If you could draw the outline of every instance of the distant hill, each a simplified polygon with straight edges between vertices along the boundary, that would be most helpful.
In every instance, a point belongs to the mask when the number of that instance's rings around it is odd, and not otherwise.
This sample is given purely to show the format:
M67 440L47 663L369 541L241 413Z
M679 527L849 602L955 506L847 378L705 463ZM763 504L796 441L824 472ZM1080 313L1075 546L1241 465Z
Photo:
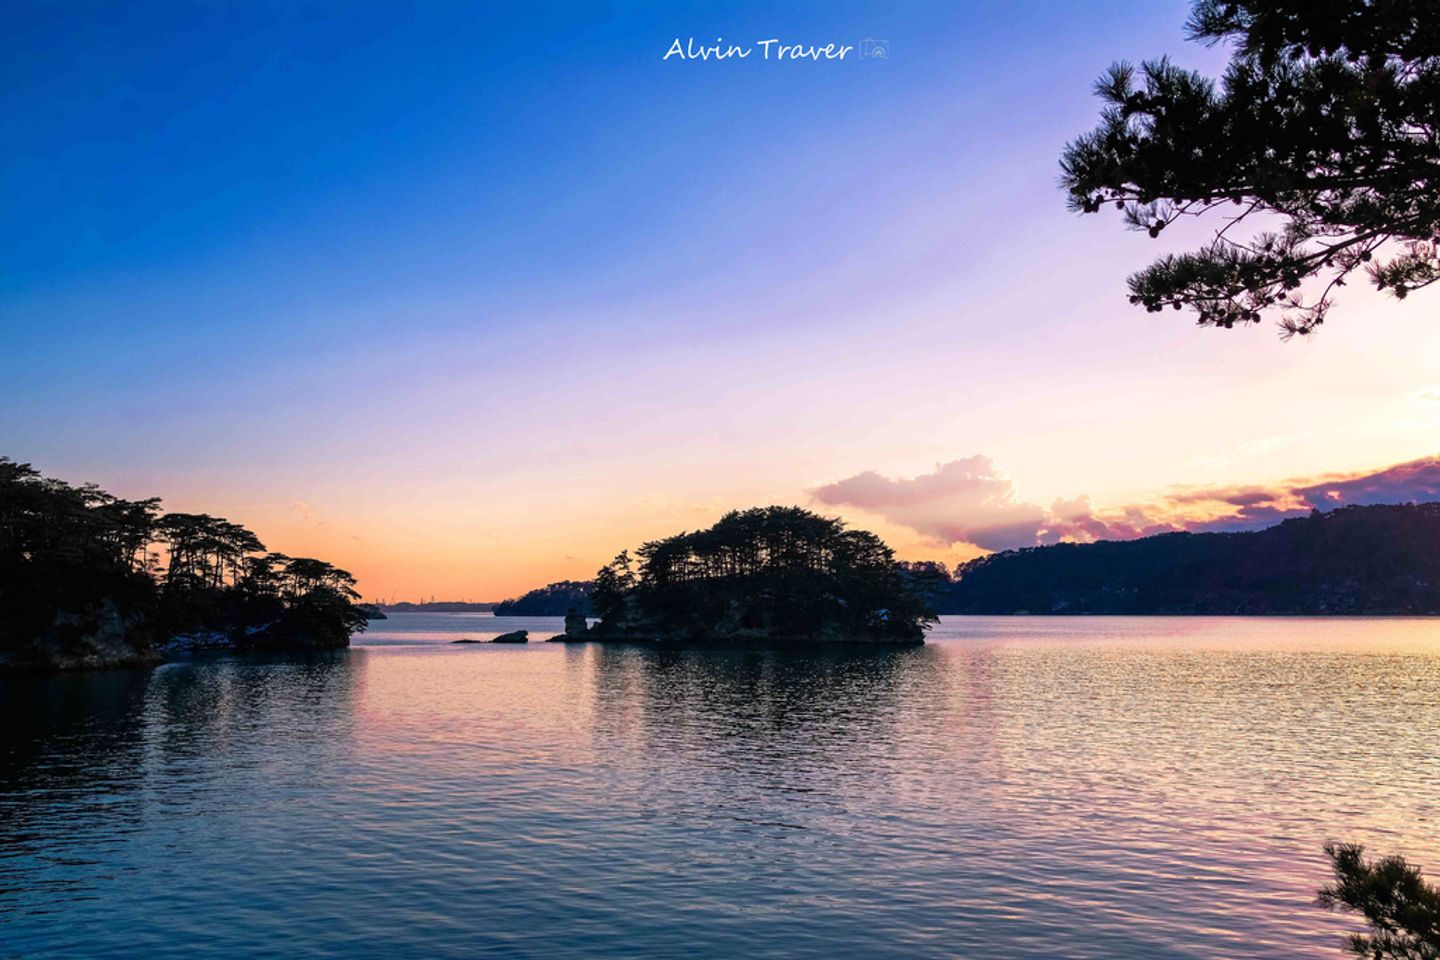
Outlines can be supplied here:
M932 594L938 612L957 614L1294 614L1440 614L1440 502L1402 505L1351 506L1286 521L1262 531L1231 533L1169 533L1136 540L1056 545L1002 552L977 559L957 569L954 581Z
M380 610L386 613L403 612L426 612L441 613L464 612L492 612L496 605L492 602L432 601L420 603L404 602L377 605Z
M594 581L560 581L532 590L517 598L507 600L495 605L494 612L497 616L564 616L573 605L583 614L590 616L590 594L594 586Z

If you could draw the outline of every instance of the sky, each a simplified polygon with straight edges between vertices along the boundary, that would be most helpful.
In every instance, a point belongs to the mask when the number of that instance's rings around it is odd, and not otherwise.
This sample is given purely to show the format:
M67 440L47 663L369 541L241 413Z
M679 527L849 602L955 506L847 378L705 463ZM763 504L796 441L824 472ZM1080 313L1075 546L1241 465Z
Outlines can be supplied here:
M726 509L769 503L810 505L882 534L903 557L952 560L1030 542L1267 521L1318 504L1381 500L1428 491L1440 414L1440 295L1427 290L1400 305L1352 284L1319 337L1283 344L1271 328L1199 330L1182 314L1150 315L1125 303L1125 275L1199 235L1128 233L1114 217L1070 214L1056 185L1060 150L1097 119L1091 84L1112 61L1164 55L1214 73L1226 54L1184 41L1185 2L362 3L65 4L19 0L0 44L0 452L51 475L246 523L274 550L321 556L355 572L367 598L496 600L555 579L584 577L625 546L712 523ZM882 44L888 56L824 61L665 58L673 42Z

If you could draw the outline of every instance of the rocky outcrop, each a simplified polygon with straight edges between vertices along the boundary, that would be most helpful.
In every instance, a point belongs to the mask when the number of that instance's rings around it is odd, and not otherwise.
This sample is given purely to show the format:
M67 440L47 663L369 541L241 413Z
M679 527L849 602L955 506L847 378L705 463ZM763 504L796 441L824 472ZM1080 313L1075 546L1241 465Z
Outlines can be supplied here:
M580 608L573 606L565 614L564 633L548 638L546 642L579 642L592 639L591 632L586 616Z
M452 644L475 644L488 642L493 643L528 643L528 630L519 630L499 635L488 641L479 640L471 638L465 638L453 641Z
M164 641L159 648L163 656L168 657L208 651L233 651L236 646L230 634L219 630L196 630L174 636Z
M352 630L363 629L363 618L345 616L345 610L301 600L263 623L238 622L232 617L193 617L189 627L163 627L153 612L153 603L126 604L108 597L82 611L62 610L54 615L52 623L41 630L7 631L0 622L0 670L63 671L153 666L168 659L202 653L285 653L340 649L348 647Z
M155 648L153 633L143 615L123 608L112 600L105 599L87 611L58 611L52 624L31 641L0 656L0 667L41 670L80 670L148 666L160 662L161 658Z
M737 613L738 605L732 604L725 614L705 624L677 629L631 610L629 615L613 623L600 622L590 627L580 640L673 645L747 644L760 645L880 645L893 646L920 645L924 643L923 630L916 628L913 632L865 630L822 620L802 632L779 629L763 623L752 625ZM556 640L569 640L573 638L560 637Z

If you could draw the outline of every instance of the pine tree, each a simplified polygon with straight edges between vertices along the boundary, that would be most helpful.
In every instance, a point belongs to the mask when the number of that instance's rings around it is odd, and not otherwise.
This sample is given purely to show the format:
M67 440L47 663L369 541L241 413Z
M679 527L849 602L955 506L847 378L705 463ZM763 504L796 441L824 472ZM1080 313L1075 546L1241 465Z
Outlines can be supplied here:
M1062 159L1062 182L1072 209L1091 214L1113 204L1129 226L1157 237L1180 218L1208 216L1217 225L1211 242L1194 252L1164 256L1129 279L1130 301L1151 311L1190 308L1201 325L1228 328L1277 314L1285 336L1310 333L1325 320L1334 292L1361 270L1376 287L1400 299L1440 279L1440 11L1433 0L1196 0L1188 26L1191 38L1209 44L1230 43L1233 56L1220 83L1161 60L1116 64L1095 86L1105 105L1098 128L1068 144Z

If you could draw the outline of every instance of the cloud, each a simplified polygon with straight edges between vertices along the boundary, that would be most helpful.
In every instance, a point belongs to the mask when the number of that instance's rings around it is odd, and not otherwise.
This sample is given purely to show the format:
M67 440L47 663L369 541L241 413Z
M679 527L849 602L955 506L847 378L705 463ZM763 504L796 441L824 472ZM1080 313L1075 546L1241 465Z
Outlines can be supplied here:
M1393 466L1385 470L1370 474L1328 475L1297 491L1317 505L1334 504L1374 504L1434 500L1440 497L1440 457L1416 460Z
M811 490L812 499L826 506L858 508L945 545L968 544L990 551L1058 542L1134 538L1170 531L1227 531L1257 529L1317 509L1326 510L1345 505L1414 502L1440 500L1440 457L1425 458L1374 471L1303 478L1272 485L1242 485L1201 488L1177 487L1150 501L1097 510L1087 495L1058 500L1046 507L1019 499L1012 483L987 456L974 456L936 466L934 472L907 479L890 479L872 470Z
M893 523L908 527L927 537L948 543L964 542L995 551L1034 542L1037 531L1045 522L1045 509L1016 499L1013 485L986 456L975 456L936 466L935 472L910 479L891 480L871 470L815 489L810 494L823 505L855 507L876 513Z

